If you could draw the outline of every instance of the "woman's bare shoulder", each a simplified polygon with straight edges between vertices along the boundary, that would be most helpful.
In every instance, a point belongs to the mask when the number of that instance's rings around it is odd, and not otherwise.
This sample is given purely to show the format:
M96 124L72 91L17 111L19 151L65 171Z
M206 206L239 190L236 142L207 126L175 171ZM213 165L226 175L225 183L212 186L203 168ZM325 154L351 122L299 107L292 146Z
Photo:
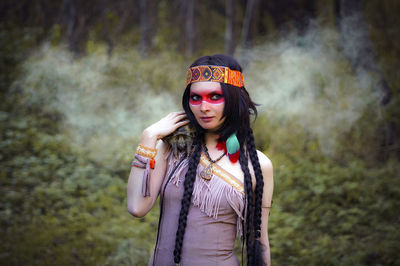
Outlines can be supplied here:
M271 160L262 152L258 150L257 149L257 153L261 169L263 173L264 179L272 179L273 173L273 166Z
M271 160L263 153L261 151L257 151L258 156L263 176L264 185L262 202L262 206L268 208L270 208L272 203L272 198L274 182L273 177L273 168Z
M272 163L270 159L262 152L258 150L257 149L257 153L259 161L261 168L272 168Z

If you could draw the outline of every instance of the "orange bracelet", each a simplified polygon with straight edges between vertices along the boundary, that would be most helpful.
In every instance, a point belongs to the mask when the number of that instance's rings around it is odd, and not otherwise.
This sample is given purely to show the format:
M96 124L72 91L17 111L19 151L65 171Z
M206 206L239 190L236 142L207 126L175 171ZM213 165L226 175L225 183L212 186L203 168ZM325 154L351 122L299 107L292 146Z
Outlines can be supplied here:
M147 157L154 160L155 157L157 153L157 149L150 148L139 144L136 150L136 153L143 156Z

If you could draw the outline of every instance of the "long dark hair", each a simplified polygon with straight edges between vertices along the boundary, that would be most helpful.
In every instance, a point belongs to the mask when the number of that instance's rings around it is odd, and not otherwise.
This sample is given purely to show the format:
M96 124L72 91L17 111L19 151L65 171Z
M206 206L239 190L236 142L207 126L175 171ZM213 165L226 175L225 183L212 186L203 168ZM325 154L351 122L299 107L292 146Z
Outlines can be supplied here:
M255 104L250 98L248 93L244 87L239 88L225 83L221 83L221 87L225 98L225 105L223 115L225 119L218 132L222 141L226 140L229 136L236 132L241 148L239 160L244 177L247 211L244 215L246 218L244 232L243 236L246 243L247 265L265 265L262 254L262 247L260 242L261 230L261 206L263 191L263 178L254 141L254 137L250 125L250 115L258 116ZM181 258L181 252L186 225L188 212L190 205L196 174L196 170L199 163L204 138L205 130L199 125L189 107L190 83L183 94L182 104L188 118L196 128L197 134L194 151L189 160L189 168L186 174L184 184L184 194L182 200L174 252L174 259L175 263L179 263ZM237 70L242 72L242 68L233 57L225 55L218 54L211 56L204 56L196 60L191 66L206 65L224 66L228 67L232 70ZM253 193L252 186L252 181L248 165L249 156L254 169L256 180L255 194Z

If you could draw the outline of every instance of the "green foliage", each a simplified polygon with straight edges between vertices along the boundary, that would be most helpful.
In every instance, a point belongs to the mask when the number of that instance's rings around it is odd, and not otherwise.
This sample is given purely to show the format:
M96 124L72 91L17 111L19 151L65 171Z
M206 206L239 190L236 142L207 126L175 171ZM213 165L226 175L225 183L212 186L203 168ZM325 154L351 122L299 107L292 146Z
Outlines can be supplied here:
M70 145L69 140L54 127L55 122L48 119L27 114L22 106L16 110L20 113L1 113L1 164L0 177L1 213L0 217L2 240L0 247L2 251L0 265L21 265L29 263L29 265L94 265L105 264L110 260L112 266L121 259L134 257L136 262L129 265L141 265L149 256L155 237L148 237L149 232L156 232L156 223L147 221L156 219L157 208L144 219L132 219L126 209L126 180L129 166L123 173L107 169L89 159L87 154L81 150L74 150ZM123 249L125 243L132 243L133 240L135 244Z
M10 85L19 73L19 65L26 57L29 53L30 49L35 45L37 36L41 33L41 29L33 27L22 28L18 27L12 23L0 22L0 97L3 98L5 93L8 89Z
M355 159L342 166L331 160L312 162L303 159L299 159L276 169L275 174L278 178L275 191L276 195L270 221L271 251L275 260L280 261L279 265L394 265L399 263L398 252L400 251L394 241L400 239L400 235L397 229L399 216L395 211L399 206L400 191L398 178L400 169L396 160L391 160L379 167L366 165L363 161Z

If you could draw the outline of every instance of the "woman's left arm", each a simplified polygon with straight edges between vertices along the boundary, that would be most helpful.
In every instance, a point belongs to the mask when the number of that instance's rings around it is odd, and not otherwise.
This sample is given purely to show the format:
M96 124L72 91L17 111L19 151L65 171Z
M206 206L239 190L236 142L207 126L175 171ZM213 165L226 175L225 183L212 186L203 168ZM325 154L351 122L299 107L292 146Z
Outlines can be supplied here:
M260 240L265 248L264 253L264 260L267 264L269 266L271 265L271 261L269 241L268 234L268 220L272 201L273 189L274 182L273 181L273 167L271 162L268 157L261 152L257 150L260 164L263 176L264 186L263 190L262 205L262 215L261 232L261 236Z

